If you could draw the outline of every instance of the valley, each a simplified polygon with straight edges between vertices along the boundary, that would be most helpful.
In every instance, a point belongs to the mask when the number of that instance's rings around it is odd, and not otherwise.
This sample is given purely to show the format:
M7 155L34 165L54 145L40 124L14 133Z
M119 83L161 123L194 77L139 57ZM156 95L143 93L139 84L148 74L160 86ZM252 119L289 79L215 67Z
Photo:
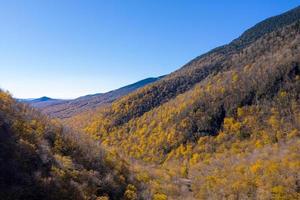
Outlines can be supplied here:
M157 200L232 199L274 199L287 200L300 199L300 6L282 14L266 19L247 30L239 37L228 44L214 49L197 57L170 74L155 78L148 78L110 92L84 96L71 100L52 99L48 97L27 100L13 99L9 93L0 91L0 161L0 199L66 199L109 200L122 199L126 200L149 199Z

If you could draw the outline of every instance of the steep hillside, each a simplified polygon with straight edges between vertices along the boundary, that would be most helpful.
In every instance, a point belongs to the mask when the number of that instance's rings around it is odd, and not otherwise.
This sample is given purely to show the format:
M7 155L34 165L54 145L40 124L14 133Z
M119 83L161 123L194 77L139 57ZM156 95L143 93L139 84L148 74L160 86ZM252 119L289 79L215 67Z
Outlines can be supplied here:
M43 98L35 99L25 102L38 109L52 118L57 118L64 119L85 111L91 110L102 105L109 104L117 99L134 91L144 86L154 82L162 78L163 76L156 78L148 78L126 86L120 88L106 93L101 93L90 95L83 96L72 100L65 100L55 99L47 98L49 99Z
M50 121L42 115L33 110L24 104L18 103L6 93L0 91L0 199L13 200L20 199L24 200L45 199L76 199L80 200L87 199L127 199L130 197L141 198L137 193L141 191L141 187L133 186L138 184L128 170L127 165L115 155L104 151L99 144L86 135L71 131L63 127L56 122Z
M177 71L150 85L142 88L116 101L110 106L99 108L91 120L84 115L79 115L72 122L74 127L78 127L76 123L88 120L88 124L84 129L87 133L100 140L102 144L119 152L130 161L140 180L147 184L151 192L158 199L181 199L185 198L208 199L300 199L300 159L299 155L300 117L300 14L300 7L288 12L262 22L247 31L239 38L228 44L195 59Z
M193 60L180 69L160 80L149 86L144 87L137 91L115 102L111 109L107 110L105 116L110 120L112 125L120 125L127 122L131 119L140 116L144 113L166 102L180 94L192 88L197 83L208 77L216 74L227 69L227 67L231 65L229 62L233 56L236 56L252 43L266 34L290 24L300 19L300 6L288 12L283 14L266 20L249 29L238 38L229 44L215 49ZM249 55L254 58L255 56Z

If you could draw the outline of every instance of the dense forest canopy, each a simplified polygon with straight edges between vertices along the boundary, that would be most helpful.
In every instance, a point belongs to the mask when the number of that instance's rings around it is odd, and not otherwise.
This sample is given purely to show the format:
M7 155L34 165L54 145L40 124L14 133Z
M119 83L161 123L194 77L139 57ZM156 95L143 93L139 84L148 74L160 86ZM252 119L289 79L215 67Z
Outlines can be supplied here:
M110 106L102 107L93 112L82 113L67 120L67 124L82 129L104 145L118 152L131 163L141 181L146 182L152 193L164 194L171 199L181 198L185 197L203 199L278 199L282 198L291 199L299 199L299 157L296 152L299 152L299 132L300 56L300 24L299 17L300 9L296 8L288 13L268 19L245 32L242 36L231 43L210 52L193 60L182 68L151 85L142 88L114 102ZM287 162L278 162L284 158ZM256 164L259 169L255 169Z
M105 151L98 142L93 140L89 137L64 127L57 122L50 120L38 112L24 104L18 103L7 93L0 91L0 165L0 199L73 199L119 199L126 196L126 192L131 191L137 198L137 189L141 190L143 188L138 188L136 179L131 175L125 162L115 155Z

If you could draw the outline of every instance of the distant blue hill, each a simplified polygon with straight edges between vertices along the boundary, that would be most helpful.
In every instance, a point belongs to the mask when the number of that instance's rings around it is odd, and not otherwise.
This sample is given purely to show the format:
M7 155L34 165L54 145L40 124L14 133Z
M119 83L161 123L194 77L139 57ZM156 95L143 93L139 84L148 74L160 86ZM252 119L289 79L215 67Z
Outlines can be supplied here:
M138 89L154 82L164 77L164 76L153 78L147 78L129 85L120 88L106 93L100 93L88 95L69 100L58 99L54 99L45 96L40 98L34 99L17 99L22 102L27 103L36 108L41 110L44 113L52 117L59 118L67 118L73 115L83 111L95 108L101 105L111 103L115 100L134 91Z

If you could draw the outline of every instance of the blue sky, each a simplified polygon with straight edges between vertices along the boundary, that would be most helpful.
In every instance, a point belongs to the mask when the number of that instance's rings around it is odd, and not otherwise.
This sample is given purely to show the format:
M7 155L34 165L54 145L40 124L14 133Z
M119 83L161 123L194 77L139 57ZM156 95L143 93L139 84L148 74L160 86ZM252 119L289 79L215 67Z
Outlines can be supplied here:
M1 74L0 87L11 92L15 97L24 98L47 96L58 98L71 98L93 93L105 92L145 78L158 76L169 73L179 68L184 64L195 57L215 47L229 42L240 35L247 28L268 17L279 14L299 5L300 1L292 0L253 0L249 1L235 0L193 0L90 0L10 0L4 1L0 0L0 70Z

